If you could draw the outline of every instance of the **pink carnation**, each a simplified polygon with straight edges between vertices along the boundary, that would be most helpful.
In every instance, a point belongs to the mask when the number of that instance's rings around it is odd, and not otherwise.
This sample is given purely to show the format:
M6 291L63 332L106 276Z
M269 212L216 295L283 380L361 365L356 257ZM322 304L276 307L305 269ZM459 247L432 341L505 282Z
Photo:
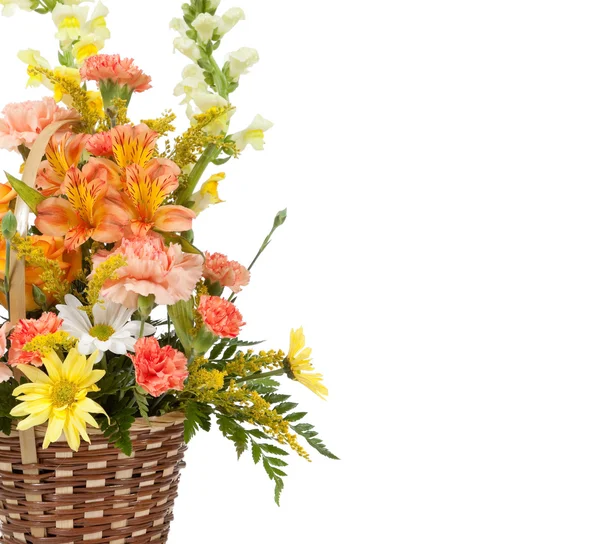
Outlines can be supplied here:
M57 332L64 321L53 313L47 312L42 314L39 319L21 319L15 327L10 336L11 345L8 355L8 363L13 366L19 364L31 364L38 367L42 365L42 355L38 352L28 352L22 350L23 346L33 339L37 336Z
M75 110L58 107L55 101L47 97L39 101L28 101L20 103L12 103L7 105L2 112L4 117L0 120L0 148L10 150L17 150L19 145L31 146L43 129L54 122L71 118L77 119L79 116Z
M202 275L203 257L200 255L183 253L180 244L171 244L167 248L161 236L150 231L146 236L125 238L112 252L101 250L93 257L94 269L112 255L121 253L128 263L117 271L118 279L106 281L101 295L112 301L130 308L137 308L139 295L147 296L154 293L156 304L171 305L181 300L188 300Z
M233 292L238 293L242 287L248 285L250 278L250 274L247 268L235 261L229 261L225 255L218 253L212 253L206 252L203 274L206 279L213 283L219 282L221 286L230 288Z
M245 323L239 310L230 302L220 297L203 295L200 299L198 310L203 319L204 325L214 334L221 337L234 338L238 336L241 328Z
M80 70L81 77L85 81L96 81L100 82L109 80L119 85L129 87L131 91L140 92L150 89L151 77L145 74L133 63L133 59L126 58L122 59L118 54L112 55L100 54L88 58L84 63Z
M89 139L86 146L86 150L93 155L100 157L112 156L112 140L110 132L102 132L92 135Z
M155 337L145 337L137 340L135 344L135 355L130 355L135 368L136 380L141 387L152 396L157 397L170 390L182 390L184 382L188 376L187 365L187 359L184 354L169 346L161 347Z

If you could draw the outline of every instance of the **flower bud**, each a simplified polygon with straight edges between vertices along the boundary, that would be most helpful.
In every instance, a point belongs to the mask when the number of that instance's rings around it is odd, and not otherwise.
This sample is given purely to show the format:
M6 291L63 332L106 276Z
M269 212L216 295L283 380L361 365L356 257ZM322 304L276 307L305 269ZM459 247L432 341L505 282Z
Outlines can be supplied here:
M16 233L17 229L17 221L15 215L10 211L5 214L2 220L2 235L4 239L9 241L13 238Z

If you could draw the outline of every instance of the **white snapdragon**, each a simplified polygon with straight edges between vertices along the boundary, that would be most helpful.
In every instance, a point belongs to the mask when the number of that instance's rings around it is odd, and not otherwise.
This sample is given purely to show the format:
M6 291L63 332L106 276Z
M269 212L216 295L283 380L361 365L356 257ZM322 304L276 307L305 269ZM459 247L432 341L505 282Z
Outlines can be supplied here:
M187 24L183 19L179 18L173 18L170 23L169 26L172 30L174 30L180 34L181 36L185 37L187 32L189 28Z
M200 59L201 55L200 50L198 46L195 41L191 39L186 37L181 36L174 39L174 48L192 60L196 61Z
M73 47L73 54L78 65L81 65L88 58L99 53L100 50L104 48L104 38L93 33L84 36L76 42Z
M231 137L239 151L243 151L247 145L251 145L256 150L264 150L264 132L272 127L273 123L265 119L261 116L257 115L249 126L244 130L235 134Z
M216 10L220 4L220 1L222 0L207 0L207 9L210 10Z
M196 64L190 64L183 69L182 76L182 81L174 88L174 95L178 97L183 96L181 104L188 104L193 98L194 93L203 91L205 92L209 89L204 79L203 70Z
M18 58L28 66L35 67L40 67L46 69L51 69L50 63L41 55L40 51L32 49L25 50L19 51ZM27 86L39 86L44 80L43 76L39 74L32 74L29 78Z
M29 11L32 9L32 4L31 0L0 0L0 6L2 6L2 15L7 16L11 16L15 14L19 9Z
M244 11L240 8L234 7L226 11L220 18L218 26L218 33L219 37L223 37L227 33L233 29L238 22L245 19L245 15Z
M187 106L186 113L192 124L195 123L195 116L212 108L222 108L230 104L220 95L208 92L201 91L193 93L192 100ZM207 125L203 129L207 134L218 135L227 131L230 119L236 110L230 107L230 109L214 119Z
M241 75L248 73L249 68L259 61L259 57L258 53L254 48L243 47L238 50L229 54L228 56L229 68L229 74L233 81L237 81Z
M58 30L56 37L62 42L71 42L79 38L82 34L83 28L87 20L88 10L87 6L57 4L52 13L52 18Z
M215 30L218 28L220 21L219 17L205 13L200 13L192 23L192 27L197 31L200 41L205 44L209 42L212 38Z
M108 9L102 2L98 2L89 20L85 25L82 33L84 36L89 35L93 35L102 40L110 39L110 32L107 27L106 18L109 13Z
M203 112L215 107L223 107L228 105L228 101L219 95L218 94L202 90L197 91L192 93L192 99L196 106Z

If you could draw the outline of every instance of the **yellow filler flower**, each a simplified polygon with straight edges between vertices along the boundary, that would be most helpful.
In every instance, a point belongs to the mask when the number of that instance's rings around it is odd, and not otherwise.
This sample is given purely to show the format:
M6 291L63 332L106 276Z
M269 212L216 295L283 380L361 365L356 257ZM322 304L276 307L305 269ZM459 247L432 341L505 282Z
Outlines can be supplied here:
M328 390L322 383L323 376L315 372L310 359L311 352L310 348L305 347L305 337L302 326L297 330L291 330L290 337L290 347L289 352L284 362L284 367L287 373L290 378L299 382L323 399L328 395Z
M10 412L13 417L29 416L18 423L17 430L25 430L49 421L43 444L44 449L58 440L63 432L71 449L78 452L81 437L90 444L90 440L86 430L86 423L95 428L100 426L90 414L94 413L107 415L103 408L87 396L89 392L100 391L96 384L104 375L106 371L93 369L96 353L87 358L80 354L76 348L72 348L63 363L54 351L42 359L48 373L46 374L37 368L27 365L18 365L19 370L32 382L17 387L12 393L20 403Z

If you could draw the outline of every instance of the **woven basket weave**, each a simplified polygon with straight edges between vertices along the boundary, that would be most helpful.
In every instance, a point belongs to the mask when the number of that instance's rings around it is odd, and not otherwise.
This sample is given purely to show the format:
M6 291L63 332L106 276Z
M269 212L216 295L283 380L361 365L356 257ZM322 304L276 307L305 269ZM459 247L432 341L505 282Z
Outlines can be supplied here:
M118 544L166 543L181 470L184 466L183 457L186 448L183 437L183 415L177 413L151 419L149 424L143 420L136 420L131 430L133 453L130 458L108 443L101 432L90 429L91 446L83 442L78 452L73 452L64 441L58 441L45 450L41 449L46 426L37 427L34 431L38 463L24 464L22 460L21 433L12 433L10 437L0 434L0 517L3 535L0 542L7 544L76 544L82 542L89 544L113 543Z

